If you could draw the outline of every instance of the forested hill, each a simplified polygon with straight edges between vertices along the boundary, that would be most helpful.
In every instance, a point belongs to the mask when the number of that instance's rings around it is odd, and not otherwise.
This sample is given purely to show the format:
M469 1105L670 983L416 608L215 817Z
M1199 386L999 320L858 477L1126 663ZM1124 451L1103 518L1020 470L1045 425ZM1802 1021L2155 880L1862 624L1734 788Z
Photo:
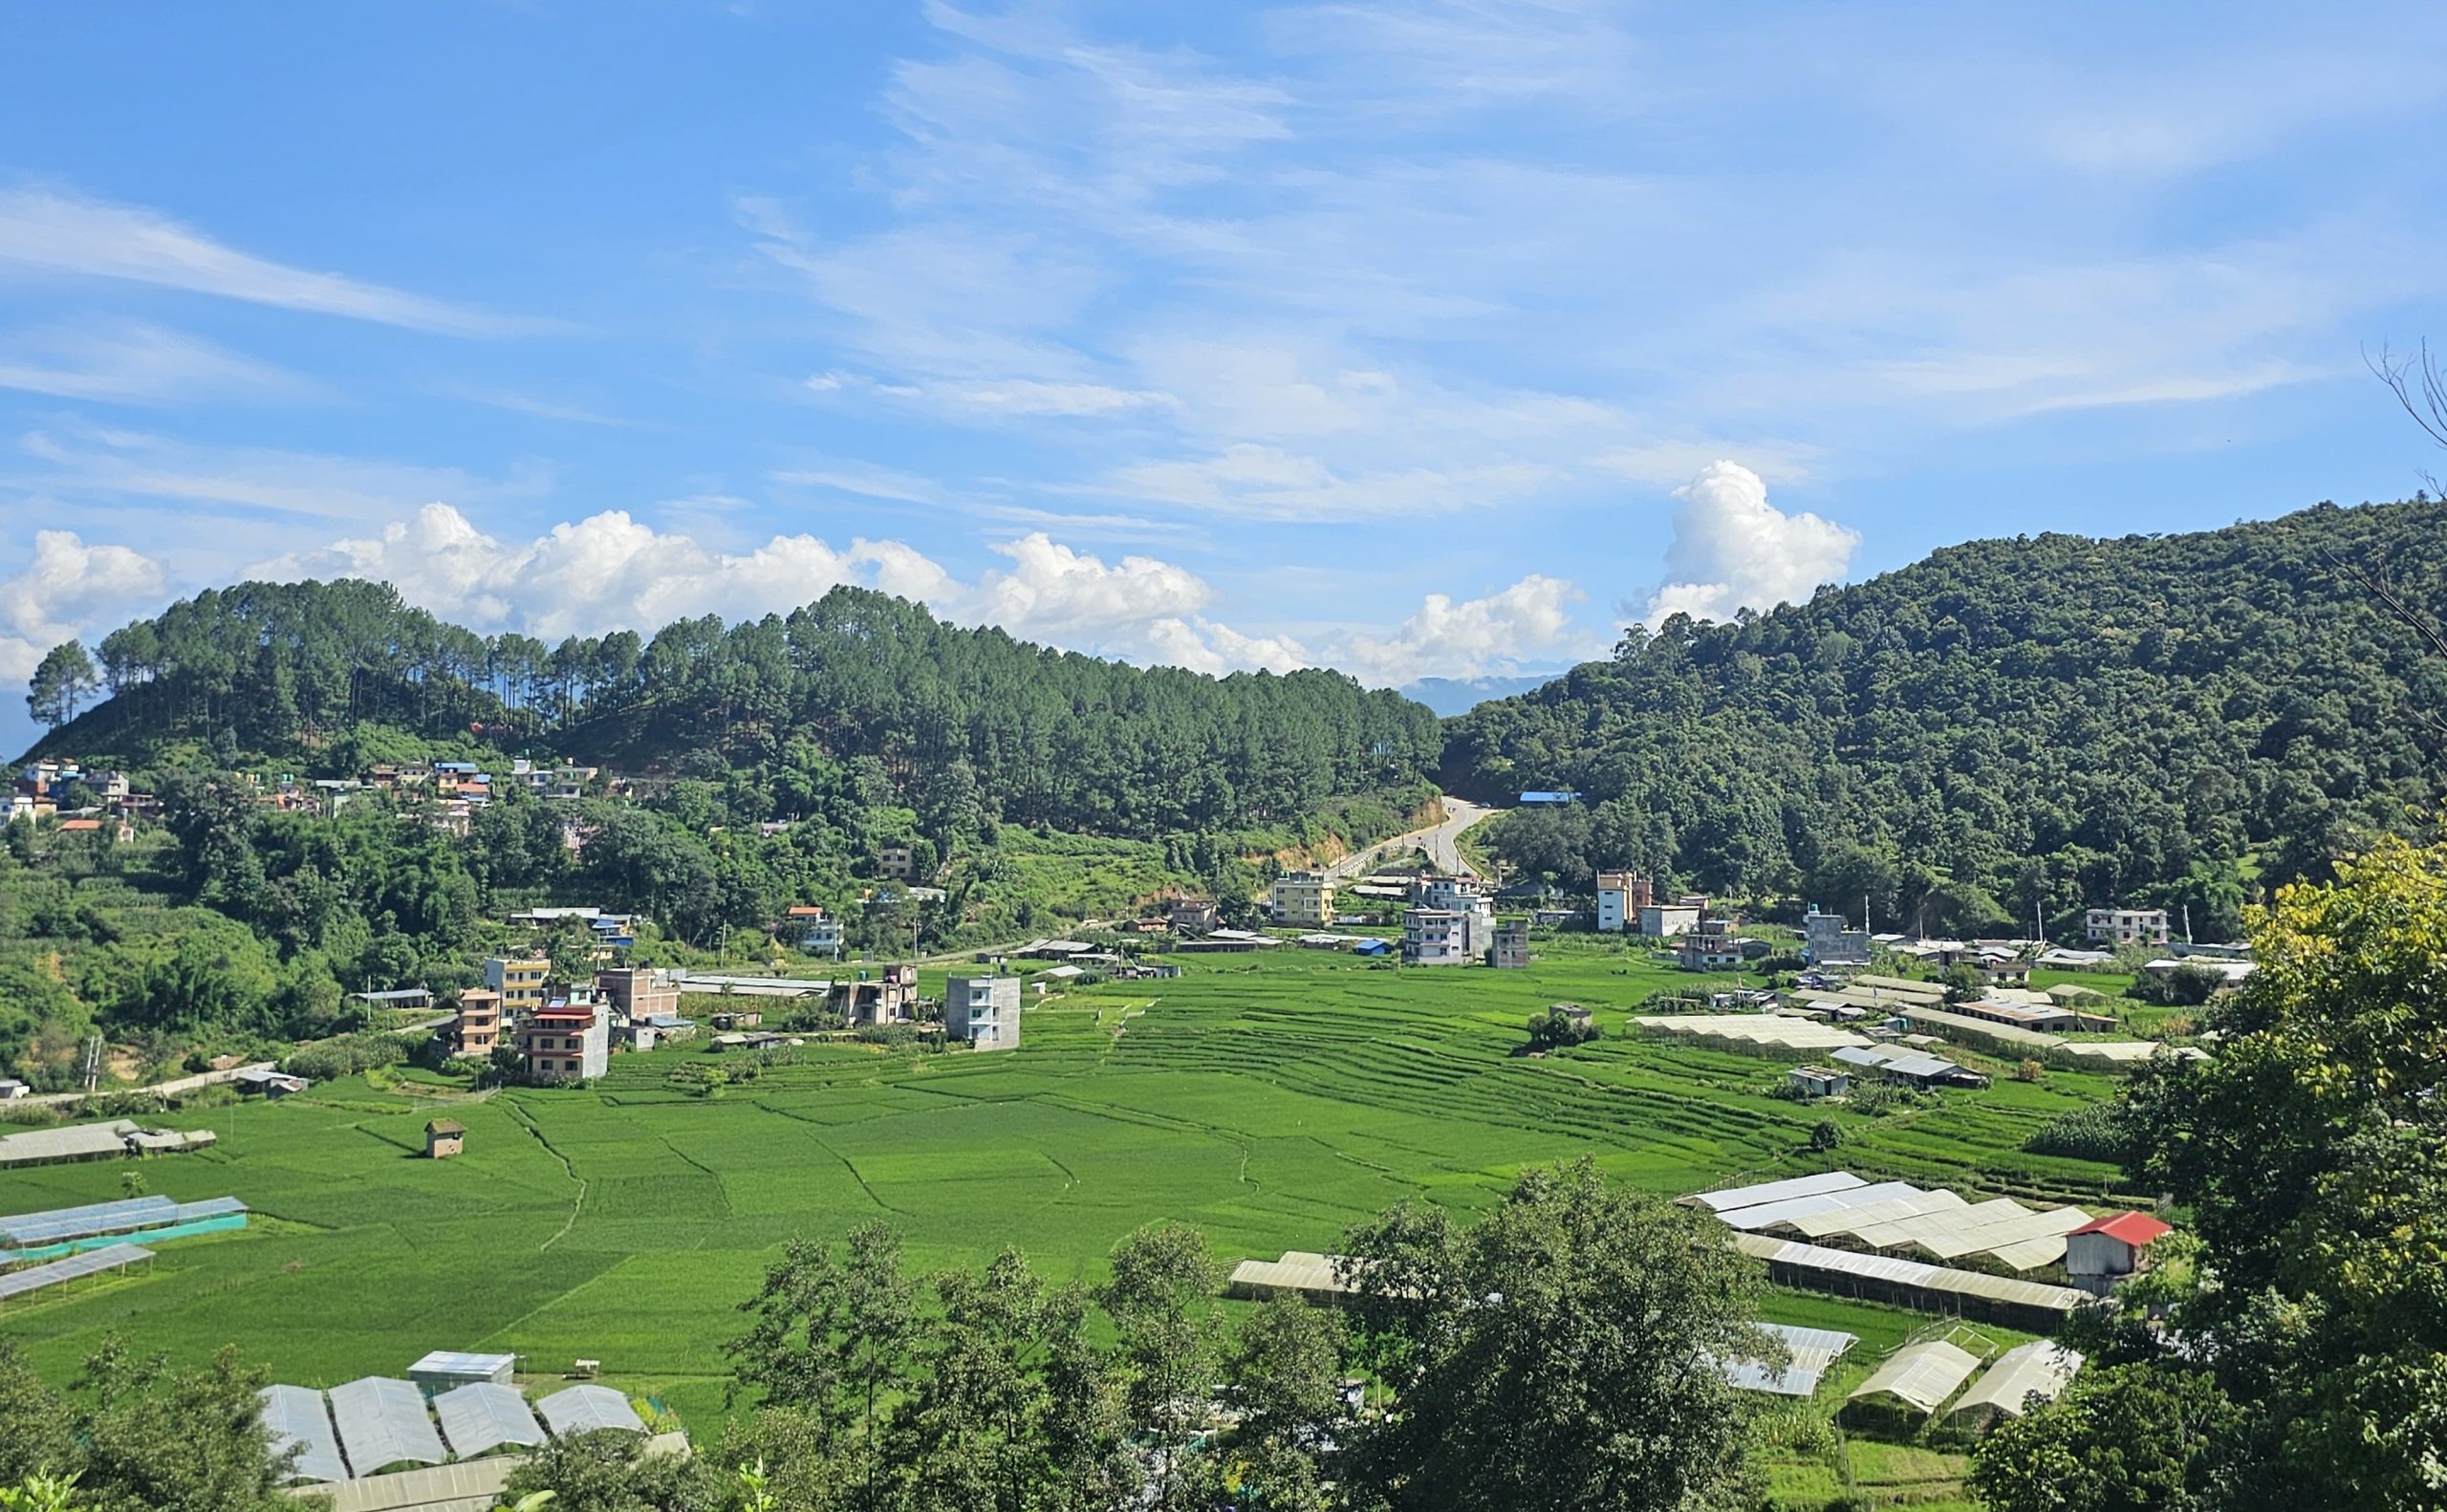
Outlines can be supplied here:
M1437 767L1440 730L1426 707L1328 671L1213 678L1176 669L1143 669L1023 643L995 629L955 628L904 599L845 587L796 612L726 625L717 616L671 623L648 639L627 631L548 645L516 633L485 637L404 604L387 585L343 582L244 585L198 595L108 636L94 652L90 680L110 696L46 736L36 750L143 768L187 746L295 761L308 771L353 774L406 735L499 749L757 787L777 813L815 811L844 782L866 787L865 801L981 810L990 818L1080 832L1147 836L1285 822L1331 795L1412 788ZM73 699L79 650L53 660L52 701Z
M2346 508L2324 505L2287 517L2191 535L2098 540L2053 534L1953 547L1903 570L1732 624L1699 624L1678 617L1544 688L1447 722L1446 780L1462 792L1504 796L1526 788L1583 789L1591 808L1507 823L1498 842L1534 869L1577 873L1590 865L1642 866L1706 889L1808 897L1858 914L1866 891L1887 928L1932 892L1931 929L2027 924L2037 903L2056 928L2080 905L2146 898L2191 906L2196 931L2228 932L2247 888L2319 871L2352 837L2435 817L2447 784L2447 662L2338 562L2384 584L2423 617L2447 610L2447 504L2421 502Z

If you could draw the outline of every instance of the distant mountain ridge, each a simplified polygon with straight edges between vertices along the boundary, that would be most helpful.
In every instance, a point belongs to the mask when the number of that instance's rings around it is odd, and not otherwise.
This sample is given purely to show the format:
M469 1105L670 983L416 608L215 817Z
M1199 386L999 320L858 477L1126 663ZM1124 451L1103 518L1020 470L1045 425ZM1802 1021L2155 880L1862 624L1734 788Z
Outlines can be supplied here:
M1562 875L1597 865L1640 867L1710 891L1807 897L1857 914L1867 893L1881 927L2027 928L2035 911L2078 932L2084 904L2157 903L2189 913L2196 932L2231 932L2246 893L2293 876L2316 874L2372 833L2435 822L2447 796L2447 665L2356 576L2384 577L2401 601L2434 616L2447 602L2447 504L2418 501L2348 508L2325 505L2279 518L2192 534L2095 539L2056 534L1966 543L1893 572L1733 624L1670 620L1652 637L1635 629L1619 655L1446 722L1445 783L1455 792L1494 799L1529 788L1581 789L1591 804L1570 813L1507 820L1496 836L1523 865Z
M1467 679L1421 678L1395 690L1425 705L1440 717L1462 715L1481 702L1527 693L1564 675L1564 668L1541 673L1517 675L1492 675Z

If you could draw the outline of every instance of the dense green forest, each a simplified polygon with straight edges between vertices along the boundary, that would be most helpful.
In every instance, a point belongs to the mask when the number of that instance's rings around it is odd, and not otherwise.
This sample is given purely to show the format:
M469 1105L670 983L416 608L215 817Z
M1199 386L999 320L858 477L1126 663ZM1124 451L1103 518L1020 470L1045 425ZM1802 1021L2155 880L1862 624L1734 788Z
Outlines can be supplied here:
M75 647L36 682L34 706L71 714L81 683L99 682L108 699L54 728L36 750L142 767L181 745L297 758L310 772L350 775L381 751L373 730L459 741L473 731L499 749L725 782L738 822L813 811L865 757L896 798L914 807L979 810L1004 822L1133 837L1292 822L1330 796L1409 787L1435 768L1442 736L1426 707L1325 670L1214 678L1171 668L1145 669L1020 642L999 630L952 627L907 600L843 587L800 610L726 626L718 616L673 622L646 640L629 630L550 646L516 633L485 637L405 605L388 585L343 582L244 585L203 594L106 636L91 658Z
M2437 808L2447 788L2447 663L2368 586L2380 581L2418 615L2447 601L2447 504L2427 501L2350 508L2325 505L2283 518L2190 535L2100 540L2055 534L1965 544L1862 584L1722 625L1676 617L1543 688L1447 722L1446 777L1456 792L1499 797L1526 788L1582 789L1587 808L1509 817L1492 839L1509 861L1572 879L1597 865L1640 867L1690 886L1763 897L1805 896L1857 916L1868 894L1880 928L1904 927L1923 907L1932 932L2027 926L2036 907L2061 932L2085 905L2142 899L2188 909L2199 937L2232 938L2246 892L2268 881L2325 874L2333 857Z

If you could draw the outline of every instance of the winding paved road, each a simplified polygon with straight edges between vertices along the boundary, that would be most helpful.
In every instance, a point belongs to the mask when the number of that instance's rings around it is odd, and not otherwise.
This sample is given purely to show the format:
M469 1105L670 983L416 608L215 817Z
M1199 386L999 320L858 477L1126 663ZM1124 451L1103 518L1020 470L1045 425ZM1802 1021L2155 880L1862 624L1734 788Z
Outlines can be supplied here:
M1388 854L1400 855L1415 850L1426 850L1436 867L1451 875L1476 875L1458 851L1458 836L1496 810L1445 794L1441 800L1447 817L1437 826L1392 837L1337 861L1327 870L1330 878L1340 881L1367 873Z

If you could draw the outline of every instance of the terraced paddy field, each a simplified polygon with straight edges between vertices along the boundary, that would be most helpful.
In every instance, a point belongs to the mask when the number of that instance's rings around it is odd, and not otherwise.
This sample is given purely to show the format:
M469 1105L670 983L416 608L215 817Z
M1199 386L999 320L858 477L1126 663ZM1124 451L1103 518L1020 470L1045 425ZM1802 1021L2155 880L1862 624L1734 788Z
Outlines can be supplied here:
M182 1199L238 1195L259 1215L244 1234L167 1244L151 1272L0 1312L0 1329L63 1376L107 1329L188 1358L228 1342L300 1385L399 1371L430 1348L515 1350L539 1372L596 1357L618 1385L666 1400L701 1428L721 1415L721 1342L782 1241L883 1217L901 1226L917 1267L981 1262L1010 1242L1053 1276L1094 1276L1109 1246L1137 1224L1167 1216L1198 1222L1224 1260L1332 1247L1346 1225L1406 1196L1474 1211L1494 1202L1522 1167L1591 1154L1617 1177L1667 1195L1831 1167L2003 1192L2099 1200L2111 1172L2018 1149L2031 1129L2112 1087L2105 1076L2051 1071L2041 1085L2000 1080L1882 1118L1838 1111L1843 1148L1813 1156L1808 1138L1827 1112L1769 1097L1782 1063L1627 1035L1628 1013L1657 988L1693 981L1620 946L1557 942L1529 970L1399 969L1318 952L1190 959L1180 980L1088 987L1029 1003L1017 1051L928 1053L821 1045L711 1099L670 1080L682 1066L725 1064L696 1044L617 1058L600 1085L437 1102L433 1087L337 1082L288 1100L191 1114L222 1134L216 1150L145 1164L152 1189ZM123 1166L96 1164L10 1174L0 1207L14 1211L116 1198ZM1858 1332L1873 1357L1925 1320L1796 1293L1777 1316ZM1526 1017L1557 1000L1590 1004L1607 1037L1552 1057L1520 1056ZM466 1155L440 1163L422 1158L423 1122L440 1108L468 1127Z

